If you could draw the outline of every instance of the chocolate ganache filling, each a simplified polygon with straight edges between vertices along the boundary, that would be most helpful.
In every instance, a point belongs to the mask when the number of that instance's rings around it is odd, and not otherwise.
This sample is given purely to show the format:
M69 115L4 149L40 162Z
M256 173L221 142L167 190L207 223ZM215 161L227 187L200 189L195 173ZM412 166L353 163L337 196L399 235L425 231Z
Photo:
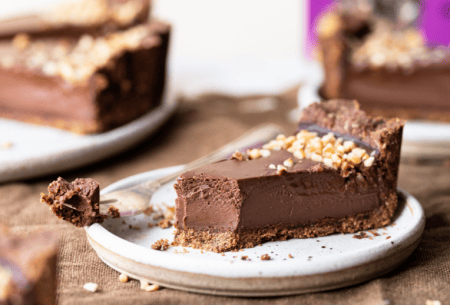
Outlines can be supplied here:
M376 170L361 166L353 168L350 172L345 174L316 161L296 158L292 153L285 150L275 150L267 157L244 161L234 160L225 160L204 166L184 174L180 177L176 186L177 191L183 193L184 200L179 200L180 207L177 209L178 229L188 228L207 229L214 223L214 229L232 230L280 224L291 225L311 223L318 219L343 217L372 210L380 205L379 186ZM300 129L315 132L320 138L331 131L311 123L299 123ZM352 136L334 134L348 141L352 141L369 154L377 151L371 146ZM294 165L281 172L269 166L283 163L288 159L292 159ZM193 183L197 184L194 188L189 186ZM190 181L186 186L182 181Z

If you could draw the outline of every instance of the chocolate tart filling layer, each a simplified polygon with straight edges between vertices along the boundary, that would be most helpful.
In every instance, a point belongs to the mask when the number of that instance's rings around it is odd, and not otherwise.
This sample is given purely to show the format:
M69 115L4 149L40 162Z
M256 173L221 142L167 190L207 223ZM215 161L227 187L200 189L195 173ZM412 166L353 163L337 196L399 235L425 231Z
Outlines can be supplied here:
M320 138L332 131L338 137L342 135L344 141L352 141L360 148L365 149L366 161L350 166L327 163L324 157L321 161L302 158L292 149L269 150L269 155L249 160L230 159L204 166L181 175L174 186L177 192L176 224L177 230L175 241L179 245L219 252L254 246L266 241L327 235L338 232L351 232L388 225L397 205L396 184L403 122L398 120L386 121L367 117L354 102L332 101L325 103L312 105L303 112L299 129L313 131Z

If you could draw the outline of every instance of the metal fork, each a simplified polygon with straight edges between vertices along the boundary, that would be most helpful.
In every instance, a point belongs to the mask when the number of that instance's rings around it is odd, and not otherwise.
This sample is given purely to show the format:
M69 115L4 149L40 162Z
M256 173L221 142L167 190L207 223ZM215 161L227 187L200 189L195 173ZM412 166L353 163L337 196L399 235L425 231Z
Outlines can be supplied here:
M187 171L192 170L206 164L218 161L231 156L237 150L241 150L258 147L279 135L278 134L283 133L281 128L274 124L266 124L255 127L241 137L234 141L205 156L198 159L188 164L181 170L158 179L142 183L132 187L119 190L100 196L100 214L106 214L110 204L119 209L120 217L130 216L139 214L149 207L152 195L162 186L174 180L183 173ZM68 204L63 204L67 207L74 209L74 207Z

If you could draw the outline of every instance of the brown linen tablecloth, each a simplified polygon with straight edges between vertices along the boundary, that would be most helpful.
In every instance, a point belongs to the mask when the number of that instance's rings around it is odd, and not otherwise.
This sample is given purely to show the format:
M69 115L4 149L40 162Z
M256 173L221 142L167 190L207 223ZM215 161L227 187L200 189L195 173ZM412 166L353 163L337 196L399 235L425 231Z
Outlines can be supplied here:
M420 246L405 263L392 272L375 280L352 287L326 292L276 298L238 298L210 296L167 289L151 292L140 290L138 281L133 280L127 283L120 283L118 279L119 273L104 264L97 256L88 243L83 229L78 229L52 215L47 206L39 202L39 196L58 175L43 178L0 185L0 220L6 221L15 232L27 232L38 229L58 231L60 235L60 249L58 263L58 294L59 304L217 304L418 304L425 305L427 300L438 300L445 304L450 304L450 166L441 160L419 164L402 162L400 170L399 186L412 194L422 203L426 213L427 224ZM284 126L287 134L293 132L296 126L294 122L288 120L289 112L296 107L296 90L294 89L280 96L264 98L260 97L235 98L214 95L204 96L195 100L183 100L178 112L162 129L157 135L130 151L91 166L59 174L70 181L78 177L93 177L103 187L131 175L164 167L187 163L238 137L250 128L260 123L273 122ZM96 282L99 286L98 293L90 293L81 287L88 282Z

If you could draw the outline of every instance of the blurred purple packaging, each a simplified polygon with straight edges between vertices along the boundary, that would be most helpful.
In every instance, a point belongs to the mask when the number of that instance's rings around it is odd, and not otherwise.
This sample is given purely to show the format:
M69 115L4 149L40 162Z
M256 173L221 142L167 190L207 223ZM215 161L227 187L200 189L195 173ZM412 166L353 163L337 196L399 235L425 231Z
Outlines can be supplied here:
M425 36L427 43L430 47L443 46L448 46L450 42L450 0L420 0L420 14L417 22L417 26ZM313 54L312 53L317 42L317 37L314 29L321 15L332 7L336 1L330 0L308 0L305 11L306 19L306 29L307 29L305 45L305 54L307 58L311 58Z

